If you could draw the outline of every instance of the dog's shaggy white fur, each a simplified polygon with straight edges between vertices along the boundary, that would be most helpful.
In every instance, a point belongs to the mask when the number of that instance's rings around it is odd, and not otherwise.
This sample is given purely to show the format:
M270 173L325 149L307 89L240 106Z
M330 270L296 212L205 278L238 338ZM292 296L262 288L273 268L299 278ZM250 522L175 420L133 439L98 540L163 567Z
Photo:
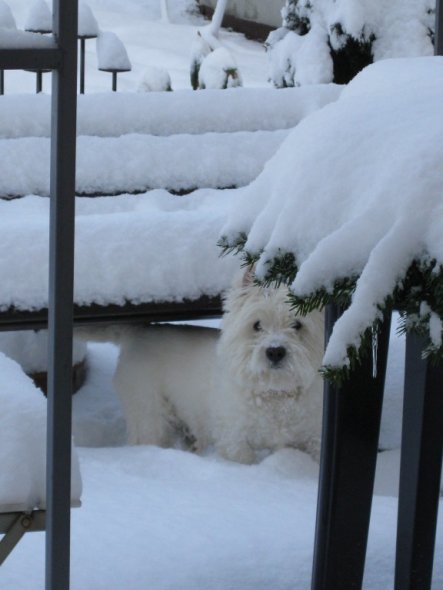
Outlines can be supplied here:
M225 458L244 463L257 461L263 451L292 446L305 450L316 458L319 452L322 411L322 379L318 372L323 354L323 314L315 312L305 317L295 316L288 303L286 289L264 289L248 284L240 284L233 288L226 299L221 333L215 329L170 325L139 328L118 329L121 350L114 382L121 399L127 422L129 442L133 444L153 444L167 447L176 445L178 432L185 433L188 441L193 440L195 450L201 451L212 444Z

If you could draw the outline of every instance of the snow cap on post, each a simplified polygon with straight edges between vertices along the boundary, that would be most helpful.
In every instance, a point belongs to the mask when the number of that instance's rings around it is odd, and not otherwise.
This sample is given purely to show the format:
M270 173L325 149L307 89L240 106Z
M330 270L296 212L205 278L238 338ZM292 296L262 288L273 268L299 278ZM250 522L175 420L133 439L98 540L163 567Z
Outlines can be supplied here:
M78 24L78 38L96 38L99 34L99 27L94 15L93 14L91 8L86 4L82 3L79 5Z
M52 32L52 15L48 5L44 0L34 0L34 1L29 10L27 18L25 22L25 30L31 32L39 33L43 34Z
M100 32L97 38L97 49L98 69L102 71L113 72L121 72L130 71L132 68L125 46L118 36L112 32Z
M16 23L14 17L10 8L8 4L7 4L2 0L0 0L0 27L11 29L17 29Z

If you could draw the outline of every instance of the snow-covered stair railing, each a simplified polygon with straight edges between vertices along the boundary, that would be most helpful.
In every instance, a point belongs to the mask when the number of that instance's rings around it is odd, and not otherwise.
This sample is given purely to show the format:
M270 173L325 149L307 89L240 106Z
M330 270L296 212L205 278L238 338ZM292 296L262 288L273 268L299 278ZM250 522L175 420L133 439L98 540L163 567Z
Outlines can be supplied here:
M221 312L220 295L228 288L239 265L237 260L222 257L217 242L220 231L238 200L241 190L260 174L293 127L308 115L338 98L343 89L335 84L282 90L270 89L242 89L200 92L146 93L113 93L79 96L76 190L79 195L76 202L75 321L143 321L217 317ZM3 97L0 103L0 198L0 228L2 252L0 259L0 329L45 327L47 306L49 187L49 122L50 98L44 95ZM190 193L183 197L170 192Z
M0 352L0 398L2 410L2 426L0 430L0 534L5 535L0 542L0 565L27 530L44 530L46 495L46 401L42 393L25 374L17 363ZM79 506L82 488L79 465L77 455L73 446L72 458L71 506Z

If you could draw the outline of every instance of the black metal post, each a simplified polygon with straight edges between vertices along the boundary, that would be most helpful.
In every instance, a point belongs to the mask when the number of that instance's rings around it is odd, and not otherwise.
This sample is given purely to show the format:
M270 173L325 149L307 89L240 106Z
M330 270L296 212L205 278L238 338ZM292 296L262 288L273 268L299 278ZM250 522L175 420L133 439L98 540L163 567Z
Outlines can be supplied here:
M36 73L36 92L37 94L42 92L42 84L43 74L42 70L38 70Z
M435 27L434 50L435 55L443 55L443 0L436 0L436 8Z
M359 590L362 584L373 490L387 356L391 318L387 316L378 337L378 348L375 377L373 373L373 360L369 356L340 389L325 382L322 443L312 585L312 590ZM334 324L342 312L337 306L328 306L326 313L326 339L328 340Z
M52 95L50 234L49 305L48 325L49 333L48 391L47 484L46 580L46 590L68 590L70 573L71 420L71 395L73 283L75 190L77 63L77 36L78 0L53 0L53 31L63 57L61 65L53 74Z
M431 586L441 473L443 441L443 363L436 364L421 358L424 342L420 336L411 334L407 336L401 460L398 517L395 590L429 590Z
M4 71L2 68L0 71L0 95L4 95Z
M85 90L85 38L80 38L80 94L84 94Z
M117 91L117 73L118 72L114 71L112 73L112 91Z

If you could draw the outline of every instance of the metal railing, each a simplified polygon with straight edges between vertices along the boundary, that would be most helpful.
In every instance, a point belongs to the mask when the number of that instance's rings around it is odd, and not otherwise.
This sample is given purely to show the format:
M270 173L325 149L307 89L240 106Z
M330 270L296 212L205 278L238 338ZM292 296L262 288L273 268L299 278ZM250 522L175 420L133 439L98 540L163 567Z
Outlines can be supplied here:
M78 5L77 0L54 0L53 13L54 48L0 49L0 70L23 69L53 69L52 88L50 235L49 305L48 317L49 339L48 393L47 475L46 536L46 590L65 590L69 589L70 566L71 427L71 386L73 290L75 180L77 81L77 37Z
M388 346L390 317L386 317L380 334L377 359L369 359L351 375L349 379L340 389L325 383L323 429L312 584L312 590L361 590L363 580L374 480ZM443 439L443 362L437 364L421 357L426 342L420 336L408 334L406 340L406 358L397 533L394 589L399 590L427 590L431 589L442 463ZM435 55L443 55L443 0L437 0L435 26ZM326 340L342 310L335 306L329 306L326 313Z

